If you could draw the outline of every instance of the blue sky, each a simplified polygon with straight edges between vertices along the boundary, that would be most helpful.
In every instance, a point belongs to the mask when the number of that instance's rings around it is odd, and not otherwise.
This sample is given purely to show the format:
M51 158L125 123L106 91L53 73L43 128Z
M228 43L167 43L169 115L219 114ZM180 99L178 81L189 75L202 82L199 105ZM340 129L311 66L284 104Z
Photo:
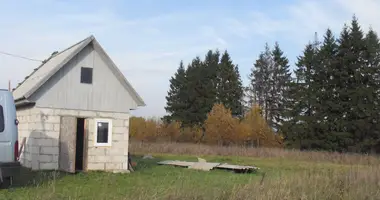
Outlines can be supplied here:
M326 28L330 28L335 32L339 32L343 24L349 22L355 13L365 31L370 25L378 32L380 28L380 1L370 0L272 0L265 1L253 0L226 1L206 0L177 1L173 0L141 0L137 1L123 0L95 1L51 0L41 0L16 2L0 0L0 50L37 59L45 59L54 51L63 49L93 34L146 102L147 106L132 113L139 116L161 116L165 114L164 106L170 78L176 70L181 59L186 63L196 56L203 56L210 49L228 50L234 62L238 65L245 85L247 81L247 76L254 61L267 42L272 46L277 40L289 59L293 68L296 57L300 54L306 43L313 39L315 31L321 38ZM0 88L6 88L9 79L14 86L32 71L39 63L0 55Z

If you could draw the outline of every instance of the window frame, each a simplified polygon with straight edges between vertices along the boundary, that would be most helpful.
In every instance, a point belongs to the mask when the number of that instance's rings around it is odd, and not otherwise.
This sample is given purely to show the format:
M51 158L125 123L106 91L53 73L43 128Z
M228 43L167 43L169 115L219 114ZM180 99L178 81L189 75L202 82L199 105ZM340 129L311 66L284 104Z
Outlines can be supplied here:
M2 119L0 122L1 126L0 124L0 133L3 133L5 129L5 120L4 109L2 105L0 105L0 119Z
M93 84L93 68L89 67L81 67L80 78L80 83L83 84ZM91 81L89 82L84 81L87 80L84 78L84 74L83 72L87 70L91 69L89 70L91 70Z
M94 146L99 147L108 147L112 146L112 119L99 118L95 118L97 119L94 119ZM99 121L101 123L108 123L108 142L106 143L99 143L97 142L98 130L98 125Z

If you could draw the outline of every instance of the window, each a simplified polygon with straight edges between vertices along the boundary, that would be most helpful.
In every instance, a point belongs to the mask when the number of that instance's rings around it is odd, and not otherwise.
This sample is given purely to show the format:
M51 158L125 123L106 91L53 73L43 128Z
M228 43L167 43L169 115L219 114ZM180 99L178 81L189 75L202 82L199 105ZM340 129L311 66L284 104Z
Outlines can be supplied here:
M95 146L111 146L112 138L112 120L108 119L95 119L95 132L94 136Z
M92 84L93 70L92 68L82 67L81 68L81 83Z
M3 108L0 104L0 133L4 131L5 126L5 122Z

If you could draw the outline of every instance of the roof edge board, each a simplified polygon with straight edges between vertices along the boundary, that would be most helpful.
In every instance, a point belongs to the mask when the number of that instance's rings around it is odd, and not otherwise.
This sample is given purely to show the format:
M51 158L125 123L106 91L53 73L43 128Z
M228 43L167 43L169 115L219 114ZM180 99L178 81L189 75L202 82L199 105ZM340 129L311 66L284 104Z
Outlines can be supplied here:
M73 52L67 57L58 65L52 70L41 80L28 91L26 92L24 96L25 98L29 98L32 95L55 74L56 74L58 70L59 70L66 64L82 50L95 38L92 35L84 40L80 41L83 42L84 42L78 49ZM75 45L72 45L70 48L74 47ZM77 43L76 42L76 46L78 44L81 42ZM68 47L66 50L69 49ZM87 40L89 41L86 41Z
M64 49L56 54L53 55L53 54L48 57L47 59L43 60L41 64L36 68L26 77L29 77L25 79L16 86L12 92L12 93L16 90L26 81L37 71L43 66L51 59L56 56L64 52L73 47L90 38L92 38L93 40L94 36L92 35L91 35L85 39L82 40ZM18 99L26 98L24 97L25 96L21 97Z

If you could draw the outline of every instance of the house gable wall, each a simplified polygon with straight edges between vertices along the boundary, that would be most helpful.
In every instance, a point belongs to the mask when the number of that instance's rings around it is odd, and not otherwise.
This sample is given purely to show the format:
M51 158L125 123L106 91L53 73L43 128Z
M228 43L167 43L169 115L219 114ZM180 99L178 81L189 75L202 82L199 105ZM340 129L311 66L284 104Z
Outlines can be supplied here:
M36 102L36 106L41 107L77 110L102 111L105 112L121 112L128 113L130 109L137 109L137 104L130 94L125 88L117 77L107 64L104 57L93 47L92 43L91 43L80 52L54 75L38 90L31 96L30 100ZM81 71L81 67L86 67L93 68L93 84L86 84L80 83Z

